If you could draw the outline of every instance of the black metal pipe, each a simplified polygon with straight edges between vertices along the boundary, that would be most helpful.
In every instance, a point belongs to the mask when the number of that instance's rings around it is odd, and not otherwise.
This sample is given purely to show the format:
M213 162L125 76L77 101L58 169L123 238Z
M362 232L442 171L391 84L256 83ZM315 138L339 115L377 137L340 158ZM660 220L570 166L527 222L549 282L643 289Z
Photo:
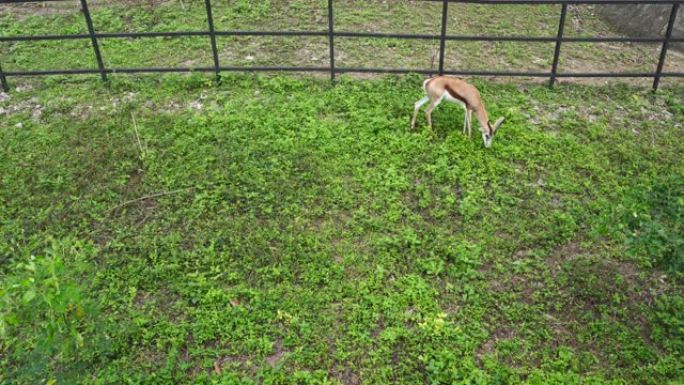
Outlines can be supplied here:
M216 37L213 19L212 13L211 0L205 0L205 5L211 43L213 57L216 77L217 81L220 79L220 68L218 52L217 48Z
M669 42L671 38L673 28L679 7L679 4L673 4L671 10L667 28L665 35L665 38L662 44L659 60L656 71L653 84L653 89L655 92L658 88L660 81L661 75L664 65L666 59Z
M0 0L0 4L11 4L15 3L19 4L21 3L40 2L55 2L66 1L64 0Z
M28 41L56 40L86 39L91 37L91 35L85 34L70 34L68 35L39 35L33 36L27 35L5 36L0 36L0 42Z
M158 73L181 72L211 72L215 71L215 67L180 67L174 68L160 67L138 68L110 68L106 69L106 73L113 74L120 73L124 74L129 73ZM221 71L240 71L249 72L253 71L264 72L277 72L281 71L294 72L325 72L329 71L329 67L291 67L269 66L241 67L237 66L223 66L218 69ZM39 70L17 71L6 71L5 76L35 76L58 75L99 74L99 69L64 69L62 70Z
M476 76L500 76L523 77L549 77L552 73L546 72L488 71L453 71L445 70L444 74L451 75ZM579 72L575 73L556 73L556 77L581 77L585 78L590 77L627 78L652 77L656 74L648 72L615 73L609 72ZM380 68L337 67L335 72L342 73L356 72L358 73L396 73L398 74L407 73L430 74L434 72L429 69L410 69L396 68L394 69ZM663 72L662 77L684 77L684 72Z
M62 75L85 74L98 74L100 73L99 69L63 69L61 70L35 70L13 71L6 71L5 74L7 76L32 76L55 75Z
M677 3L682 4L684 0L448 0L449 2L456 3L493 4L534 4L538 5L549 4L560 4L564 3L573 4L673 4ZM40 2L52 2L67 1L65 0L0 0L0 4L4 4ZM425 2L441 2L444 0L418 0Z
M329 36L331 32L327 31L256 31L234 30L228 30L226 31L216 31L216 35L221 36Z
M334 32L334 37L343 37L366 38L380 38L397 39L436 40L440 38L440 35L428 34L413 34L391 33L360 32L338 31L340 32Z
M334 21L333 0L328 0L328 27L329 49L329 57L330 71L331 81L334 82L335 80L335 60L334 37Z
M221 67L221 71L227 71L240 72L244 71L275 72L285 71L286 72L327 72L331 69L328 67L314 67L296 66L292 67L276 66L263 66L247 67L232 66L228 67Z
M374 68L345 67L337 67L336 71L339 73L382 73L405 74L409 73L424 74L429 75L434 74L434 69L427 69L423 70L419 69L406 69Z
M471 4L521 4L536 5L559 4L638 4L666 4L683 3L684 1L680 0L448 0L449 2ZM422 0L425 1L443 1L441 0Z
M448 7L449 1L447 0L443 0L441 28L440 40L439 63L439 74L442 75L444 74L445 44L446 40Z
M174 37L197 36L209 36L212 34L208 31L171 31L167 32L133 32L111 33L94 33L95 38L135 38L158 37ZM214 31L214 36L328 36L329 32L303 31ZM28 35L6 36L0 36L0 41L27 41L84 39L92 37L88 34L65 34L63 35L40 35L32 36Z
M358 73L389 73L402 74L407 73L430 74L434 73L434 70L428 69L410 69L396 68L392 69L384 68L369 68L347 67L338 67L336 72L345 73L355 72ZM445 70L443 74L450 75L479 76L518 76L541 77L549 77L549 72L508 72L486 71L453 71Z
M4 92L9 92L9 86L4 72L3 72L1 64L0 65L0 85L1 85Z
M180 67L172 68L160 67L156 68L152 67L153 68L116 68L110 69L107 71L114 74L117 73L127 74L136 73L158 73L181 72L210 72L215 71L215 67L199 67L195 68L189 67Z
M194 31L183 32L179 31L170 32L138 32L116 33L95 33L94 36L99 39L106 38L131 38L164 37L210 36L210 32ZM535 37L519 36L480 36L446 35L445 40L466 41L503 41L526 42L558 42L558 37L547 37L539 36ZM440 39L440 35L426 34L407 34L360 32L347 32L342 31L332 33L336 37L380 38L397 39L435 40ZM304 31L215 31L215 36L329 36L329 32ZM590 42L661 43L665 41L665 37L562 37L561 42ZM42 35L30 36L26 35L8 36L0 36L0 42L27 41L54 40L86 39L92 37L88 34L69 34L65 35ZM684 37L671 37L669 43L684 42Z
M261 72L277 72L281 71L296 72L328 72L330 67L299 67L265 66L246 67L234 66L222 66L219 71L246 72L256 71ZM155 73L178 72L215 72L215 67L211 67L199 67L195 68L189 67L171 68L161 67L139 68L112 68L106 69L106 73ZM495 71L450 71L446 70L445 74L452 75L475 76L501 76L524 77L549 77L551 72L517 72ZM19 71L4 71L5 76L31 76L81 74L99 74L99 69L66 69L64 70L41 70ZM604 72L580 72L576 73L557 73L555 77L591 77L624 78L654 77L657 73L645 72L617 73ZM335 67L336 73L347 73L351 72L364 73L408 73L431 74L434 70L426 69L403 69L340 67ZM684 72L662 72L660 77L684 77Z
M295 67L273 66L255 66L251 67L231 66L221 66L218 71L229 72L243 71L248 72L252 71L259 72L267 72L271 71L276 72L280 71L295 72L317 72L328 71L329 67ZM193 68L189 67L173 68L165 68L128 68L112 69L108 72L115 73L143 73L166 72L210 72L215 71L215 67L201 67Z
M650 72L624 72L620 73L614 72L583 72L579 73L557 73L555 77L562 77L567 78L571 77L594 78L592 77L598 78L602 77L613 78L626 78L653 77L657 74ZM662 76L673 77L684 77L684 72L669 72L667 73L663 73Z
M557 42L559 37L546 37L540 36L536 37L516 36L467 36L447 35L446 40L469 41L501 41L524 42ZM577 42L588 42L592 43L609 42L640 43L661 43L665 39L661 37L564 37L559 40L562 42L579 43ZM671 38L669 42L684 42L684 37L680 38ZM437 39L437 36L432 37Z
M95 33L91 16L87 4L87 0L81 0L82 11L83 11L91 40L100 74L103 81L107 81L107 77L104 65Z
M564 29L566 16L567 12L567 3L563 3L561 9L561 13L560 17L556 43L554 52L554 56L552 65L551 74L549 82L549 86L552 87L555 81L559 59L560 52Z

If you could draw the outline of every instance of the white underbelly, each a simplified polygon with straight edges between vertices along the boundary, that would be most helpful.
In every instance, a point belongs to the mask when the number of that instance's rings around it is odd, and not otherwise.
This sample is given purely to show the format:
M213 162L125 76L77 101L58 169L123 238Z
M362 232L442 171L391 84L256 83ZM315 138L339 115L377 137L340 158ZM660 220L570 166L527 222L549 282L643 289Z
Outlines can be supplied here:
M448 93L450 92L445 92L443 95L443 99L447 100L447 101L455 103L460 105L465 108L465 103L461 100L453 97Z

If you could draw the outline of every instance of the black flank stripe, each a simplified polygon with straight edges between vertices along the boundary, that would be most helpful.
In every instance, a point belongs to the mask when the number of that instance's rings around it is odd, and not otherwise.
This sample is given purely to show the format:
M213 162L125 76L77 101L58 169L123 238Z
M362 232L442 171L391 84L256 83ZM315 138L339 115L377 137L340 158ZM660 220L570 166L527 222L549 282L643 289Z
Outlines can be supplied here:
M445 85L445 88L450 95L451 96L454 98L458 99L466 105L466 107L470 108L469 104L468 103L465 98L456 92L449 84Z

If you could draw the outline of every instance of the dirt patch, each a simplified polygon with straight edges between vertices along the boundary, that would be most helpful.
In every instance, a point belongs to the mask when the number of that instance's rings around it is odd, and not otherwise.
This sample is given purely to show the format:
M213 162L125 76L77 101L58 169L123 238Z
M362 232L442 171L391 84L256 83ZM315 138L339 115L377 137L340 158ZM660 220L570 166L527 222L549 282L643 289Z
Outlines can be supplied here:
M378 320L376 324L376 326L371 333L371 338L372 336L373 340L377 340L382 332L385 330L384 317L385 316L381 315Z
M445 222L451 223L454 227L459 227L463 221L463 217L457 210L453 209L449 210L447 215L436 217L432 214L435 209L442 209L439 205L447 193L432 184L423 182L420 178L416 178L413 182L413 186L402 193L402 200L406 206L410 209L410 220L412 221L419 217L427 224L435 225L439 225ZM451 191L458 202L462 201L463 195L461 186L454 186ZM421 122L417 122L418 127Z
M476 349L475 354L476 359L481 362L482 358L488 355L493 353L498 342L511 339L515 337L515 329L511 326L504 326L502 325L491 333L489 338L478 348Z
M551 274L555 279L560 271L562 266L565 261L571 260L582 253L581 245L579 241L574 240L556 249L546 261Z
M645 271L633 263L610 258L585 248L580 239L575 239L550 251L548 256L543 259L549 271L541 271L542 277L535 278L516 275L509 277L498 277L489 271L487 284L496 293L517 293L512 299L529 305L542 317L540 327L547 329L551 337L544 344L553 350L568 345L579 351L589 353L601 362L610 362L611 346L604 346L595 340L585 341L576 336L583 330L588 319L608 319L617 327L632 330L639 340L660 353L664 350L651 340L652 326L644 310L654 305L655 299L669 291L666 279L659 272ZM492 319L489 323L497 327L474 353L480 363L484 357L495 353L499 342L516 337L516 328L504 320ZM533 254L533 250L522 249L512 252L513 258L524 259ZM540 297L535 297L535 293L545 293ZM546 288L550 281L552 289Z
M631 329L638 332L643 342L662 353L662 347L656 345L651 339L651 322L644 316L644 309L653 306L655 299L668 291L668 284L657 271L642 271L631 262L612 260L606 257L601 257L581 253L573 243L561 249L565 251L564 256L555 258L556 271L561 291L568 294L562 301L563 305L561 311L551 311L553 318L559 320L552 323L555 334L571 345L578 345L584 350L595 351L597 356L604 356L603 347L590 343L581 343L573 336L572 327L588 314L594 314L594 317L608 317L617 324L627 325ZM620 312L608 312L604 309L609 305L620 307Z
M75 14L80 12L80 5L76 2L69 2L53 1L51 2L28 3L16 4L4 4L0 5L0 13L6 14L17 18L20 20L33 16L43 16L62 15Z
M167 353L154 348L155 347L147 347L140 350L136 357L134 357L136 363L138 363L139 367L163 367L166 361L167 357Z
M266 358L266 362L270 367L275 368L281 362L288 352L288 351L283 348L282 339L278 338L274 345L274 351L271 355Z
M531 99L527 117L532 125L540 125L548 132L558 132L558 121L583 119L588 123L593 123L605 118L610 122L609 129L615 129L623 126L637 119L645 121L662 122L672 121L674 116L672 112L662 96L647 94L648 90L635 94L644 102L637 108L626 108L618 106L608 112L592 105L563 105L562 102L554 103L550 108L549 104L543 104ZM637 136L641 131L633 131Z
M644 304L650 307L655 304L655 299L671 291L670 285L663 274L657 270L647 271L641 271L637 266L632 263L626 262L617 262L613 264L614 271L624 279L628 286L639 290L631 290L626 293L630 303L637 304Z
M513 254L513 259L515 260L519 260L524 259L534 254L534 250L530 249L519 249L521 250L516 250Z
M491 289L496 292L503 292L506 290L506 286L504 282L502 280L496 279L492 279L488 281L488 284Z
M490 354L494 352L494 346L495 340L493 339L488 339L485 343L481 345L481 347L477 349L475 355L478 361L481 361L483 357Z
M656 64L643 69L635 69L633 65L627 62L621 61L591 62L585 60L574 58L567 58L563 67L563 72L569 73L594 72L623 72L627 73L642 72L650 73L656 71ZM563 77L556 80L559 85L564 83L594 85L626 84L650 89L653 83L653 77ZM667 58L663 72L684 72L684 56L680 53L668 51ZM684 78L678 77L666 77L661 79L661 85L667 85L668 87L684 85ZM610 67L610 71L605 69Z
M80 13L81 9L80 4L76 1L51 1L45 2L14 4L0 4L0 13L16 17L22 20L28 17L37 16L47 16L75 14ZM179 0L88 0L89 10L99 7L118 7L145 6L151 9L167 4L178 1Z
M136 189L140 184L142 180L143 174L143 169L136 167L129 174L129 178L124 188L127 197L129 192Z
M340 370L334 369L329 373L330 377L334 378L344 385L357 385L361 383L359 375L351 369L345 368Z
M340 249L341 249L341 243L343 242L343 238L339 237L335 237L331 240L331 244L333 249L332 257L334 262L338 264L342 264L344 262L344 258L342 253Z
M36 97L32 97L29 99L17 101L16 103L12 103L12 98L7 94L3 93L0 102L4 104L4 106L0 106L0 116L4 115L8 117L12 115L21 113L30 114L30 118L32 122L37 123L40 121L45 109L45 105ZM19 123L16 128L23 128L23 124Z
M251 359L248 355L228 355L219 358L214 361L213 368L213 372L216 374L221 375L223 370L226 368L239 369L243 371L247 370L250 367ZM254 368L249 373L255 373Z
M136 308L142 309L148 307L152 307L155 311L166 314L170 314L174 312L173 307L175 303L179 298L179 296L165 288L160 288L150 291L139 289L136 293L133 302Z

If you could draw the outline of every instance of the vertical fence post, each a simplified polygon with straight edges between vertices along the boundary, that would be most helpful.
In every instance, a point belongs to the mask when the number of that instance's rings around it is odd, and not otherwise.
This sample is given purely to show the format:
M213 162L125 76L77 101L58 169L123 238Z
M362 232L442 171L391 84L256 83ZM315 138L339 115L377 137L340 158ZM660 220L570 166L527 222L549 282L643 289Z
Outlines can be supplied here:
M211 41L214 64L215 72L217 82L220 78L220 67L217 47L215 30L214 25L212 11L211 0L205 0L205 4L210 35Z
M107 81L107 76L103 62L99 47L95 33L91 16L88 7L86 0L81 0L82 11L83 11L86 21L89 33L95 54L99 70L103 81Z
M670 38L671 38L673 28L680 3L674 3L672 7L666 31L663 43L662 44L660 55L653 84L653 89L655 92L658 88L667 53Z
M551 75L549 83L549 87L552 87L555 83L558 65L560 52L561 44L563 37L565 22L567 11L568 3L563 3L562 5L557 36L552 67L551 71Z
M444 73L445 46L447 26L448 0L443 0L441 29L440 40L439 65L439 75L443 75Z
M0 64L0 83L4 92L9 92L9 86L7 82L6 77L2 69L2 67Z
M334 38L334 31L333 8L333 0L328 0L328 29L329 45L330 65L330 69L331 81L334 82L335 80L335 61Z

